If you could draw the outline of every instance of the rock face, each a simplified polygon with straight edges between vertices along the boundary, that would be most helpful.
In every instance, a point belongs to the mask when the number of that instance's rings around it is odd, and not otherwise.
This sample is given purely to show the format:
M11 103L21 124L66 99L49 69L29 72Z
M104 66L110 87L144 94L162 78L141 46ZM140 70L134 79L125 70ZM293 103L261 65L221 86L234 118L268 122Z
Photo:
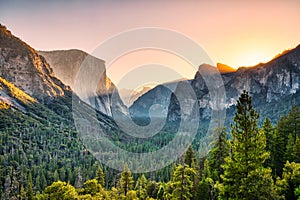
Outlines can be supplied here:
M98 110L107 115L111 116L113 115L112 108L114 105L114 108L123 113L127 112L126 106L123 103L119 96L118 90L112 82L106 75L105 61L92 56L80 50L58 50L56 51L38 51L39 54L45 57L45 58L52 68L55 75L57 77L65 84L69 86L74 90L74 86L78 73L79 73L84 62L91 64L93 68L97 68L97 72L101 74L95 93L93 93L87 98L80 95L80 92L76 93L80 96L79 97L94 107ZM115 95L114 100L112 100L112 95Z
M221 63L217 63L217 68L221 74L230 73L231 73L236 71L237 70L227 65Z
M178 82L171 82L173 83L168 83L160 85L157 86L147 92L141 96L131 105L129 109L130 115L134 118L148 118L149 116L149 112L151 112L152 116L157 117L165 117L168 113L168 106L169 106L172 93L174 92L177 86Z
M127 89L124 88L119 90L121 97L124 103L127 107L130 107L138 98L152 89L152 87L149 87L145 86L139 90Z
M52 69L43 56L39 55L34 49L18 38L11 34L11 32L4 26L0 25L0 105L9 105L11 109L16 109L35 117L43 122L48 120L48 116L56 123L63 123L70 125L70 128L74 128L74 112L79 119L89 116L106 131L119 130L113 119L102 113L97 111L93 108L79 99L72 89L55 77ZM107 81L107 85L110 89L113 87L111 83ZM98 88L99 93L103 92L101 87ZM76 102L76 108L73 107L73 102ZM90 115L94 112L96 116Z
M223 75L223 79L226 87L227 93L228 98L235 98L244 90L248 90L254 98L254 104L257 106L262 104L260 103L269 103L274 101L278 101L284 97L288 95L293 94L299 91L300 77L300 45L294 49L275 59L267 63L248 68L239 68L234 74Z
M276 106L282 105L286 99L293 96L293 98L300 95L300 44L299 46L279 56L267 63L246 68L242 67L235 71L225 73L222 71L220 75L223 82L226 96L222 103L222 107L227 108L227 115L230 119L233 115L235 111L231 109L235 106L236 101L243 90L247 90L253 98L253 106L262 113L269 113L266 109L268 105L272 105L274 110L276 110ZM163 92L157 93L158 89L155 88L139 98L131 107L131 111L139 114L140 116L142 111L147 115L152 103L158 103L165 107L169 101L168 114L169 121L179 121L180 113L179 112L180 107L176 98L171 92ZM188 81L196 94L199 108L199 112L201 120L205 120L209 119L212 113L212 107L213 103L210 97L210 92L215 92L209 90L203 77L203 73L200 73L201 70L210 71L215 67L204 64L200 66L193 80ZM271 119L276 120L281 116L273 112ZM286 113L291 106L290 104L283 113ZM300 102L292 102L299 106ZM160 103L159 98L163 100ZM156 99L151 101L148 99ZM266 116L262 116L263 120Z
M10 31L7 30L5 26L0 25L0 76L8 81L13 83L28 94L43 102L51 101L51 98L64 95L64 90L69 90L59 80L54 77L52 70L49 65L42 56L38 55L36 51L29 46L18 38L12 35Z

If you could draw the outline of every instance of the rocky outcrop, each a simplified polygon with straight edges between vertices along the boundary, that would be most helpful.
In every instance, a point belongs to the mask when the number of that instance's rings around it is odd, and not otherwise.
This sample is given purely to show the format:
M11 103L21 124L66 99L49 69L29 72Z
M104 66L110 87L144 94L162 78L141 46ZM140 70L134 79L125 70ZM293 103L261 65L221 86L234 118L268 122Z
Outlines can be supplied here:
M172 93L174 92L177 86L178 82L170 82L172 83L167 83L160 85L157 86L147 92L141 96L130 106L129 110L130 114L134 119L139 118L148 118L150 112L153 117L166 117L168 113L168 106L169 106Z
M106 132L117 132L119 130L113 119L102 113L97 111L93 108L84 102L75 94L71 88L67 86L56 77L47 61L32 48L24 42L15 36L4 26L0 25L0 106L7 106L11 109L17 109L35 118L43 123L54 123L68 125L71 129L75 129L75 118L79 121L83 119L91 119ZM113 87L111 83L107 82L109 88ZM101 88L97 88L100 94L102 92Z
M266 109L267 105L273 105L282 104L283 99L292 96L299 95L300 91L300 46L299 46L279 56L267 63L261 64L249 68L242 67L235 71L227 72L221 71L220 76L225 90L224 99L217 104L222 104L221 107L226 108L228 118L233 117L232 107L234 107L239 96L243 90L248 90L253 98L253 106L262 113L267 113ZM194 78L189 82L196 95L199 109L199 113L201 120L207 120L211 117L214 103L211 99L210 93L218 89L213 86L208 87L203 75L200 71L205 72L206 79L210 77L209 72L217 69L213 66L204 64L200 66ZM170 91L168 92L159 93L155 92L158 88L154 88L137 100L131 107L131 111L141 115L141 111L148 115L148 110L154 102L161 104L165 107L168 101L161 102L158 100L154 101L154 100L149 101L149 99L165 99L169 100L168 115L169 120L173 121L179 121L180 113L180 107L176 98ZM280 115L273 113L271 117L273 120L277 120ZM288 112L288 109L293 105L290 105L285 112ZM299 104L299 102L294 102L294 104ZM214 84L214 80L210 82Z
M217 67L218 71L222 74L235 72L237 70L225 64L219 63L217 63Z
M17 37L13 36L10 31L7 30L5 26L0 25L0 76L7 80L7 81L11 82L31 96L35 97L37 99L42 102L46 102L51 101L52 97L55 97L64 95L64 91L69 89L53 76L54 75L49 65L42 56L38 55L37 52Z
M55 75L57 77L65 84L71 87L76 93L76 88L73 88L78 74L83 67L88 67L84 65L91 65L91 69L96 71L95 73L101 74L99 80L97 84L96 91L92 92L88 97L84 97L80 91L77 92L80 98L98 110L107 115L112 116L113 114L112 107L124 113L128 112L127 111L126 107L123 103L119 95L118 91L116 87L112 82L106 75L105 62L82 51L73 49L74 50L67 50L45 51L38 51L39 54L46 58L47 62L49 63L52 68ZM115 95L114 99L112 96Z

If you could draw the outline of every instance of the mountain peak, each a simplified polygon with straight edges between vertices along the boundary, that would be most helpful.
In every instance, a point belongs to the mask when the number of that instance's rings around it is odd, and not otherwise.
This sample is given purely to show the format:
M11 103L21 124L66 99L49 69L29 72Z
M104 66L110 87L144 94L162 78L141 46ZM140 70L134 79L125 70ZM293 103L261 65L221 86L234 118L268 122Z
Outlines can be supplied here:
M225 64L219 63L217 63L217 68L221 74L230 73L231 73L236 71L237 70Z
M64 93L65 86L58 80L53 76L53 72L49 65L43 57L38 55L36 51L31 47L20 39L12 34L4 25L0 25L0 76L9 82L13 83L16 86L21 89L28 94L39 100L43 101L50 98L57 96L62 96Z

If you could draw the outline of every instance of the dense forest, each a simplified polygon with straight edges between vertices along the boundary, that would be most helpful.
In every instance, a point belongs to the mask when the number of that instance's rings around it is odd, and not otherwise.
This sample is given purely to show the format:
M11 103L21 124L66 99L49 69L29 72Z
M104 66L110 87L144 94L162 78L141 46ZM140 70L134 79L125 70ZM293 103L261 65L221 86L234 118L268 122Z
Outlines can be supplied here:
M110 169L104 166L98 161L86 150L77 137L75 130L67 126L67 122L61 121L60 125L46 121L42 123L38 116L25 114L17 110L12 110L9 105L1 102L0 141L0 199L130 199L181 199L296 199L300 200L300 109L294 106L288 114L281 117L277 124L273 125L267 117L262 126L258 126L259 116L252 106L252 100L246 91L239 98L233 122L229 132L223 127L218 127L215 131L217 140L212 143L213 147L205 158L201 158L197 155L195 146L190 146L183 157L172 165L158 171L144 174L132 174L125 163L123 173ZM164 144L163 139L144 144L144 150L155 149ZM48 117L56 116L53 110L40 107L36 109ZM28 98L19 91L13 91L22 98ZM170 139L167 133L166 140Z

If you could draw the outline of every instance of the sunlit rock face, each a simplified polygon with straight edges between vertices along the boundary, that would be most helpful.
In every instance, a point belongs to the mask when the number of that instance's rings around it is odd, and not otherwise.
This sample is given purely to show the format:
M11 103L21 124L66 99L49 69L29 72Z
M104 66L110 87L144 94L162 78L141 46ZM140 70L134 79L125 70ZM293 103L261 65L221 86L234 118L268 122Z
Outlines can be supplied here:
M18 38L12 35L11 32L6 29L6 27L0 25L0 76L7 80L7 81L11 82L24 91L28 94L43 102L46 101L51 101L52 97L62 96L67 88L57 79L52 75L54 75L49 65L42 56L38 55L36 51L29 46Z
M107 115L113 116L113 108L119 112L126 114L127 110L120 97L118 91L116 87L112 82L106 75L106 71L105 62L82 51L73 49L73 50L42 51L37 52L44 56L52 68L55 75L65 84L71 87L79 96L83 100L98 110ZM94 74L95 73L99 74L98 81L93 88L96 90L91 92L87 96L74 88L75 81L82 81L75 79L78 77L78 73L85 73L85 67L89 67L93 70L95 70ZM92 82L88 82L86 86L87 87L91 86ZM91 81L91 77L87 77Z
M217 68L222 70L220 74L225 90L224 99L220 102L222 108L226 108L228 110L236 105L236 101L243 90L247 90L253 98L253 106L264 113L265 113L264 107L267 105L277 105L288 104L288 102L282 102L287 97L294 95L299 95L300 75L300 45L294 49L286 52L267 63L262 63L252 67L242 67L237 70L230 71L228 67L225 74L224 66L220 66ZM175 95L171 95L176 89L172 91L158 92L160 87L157 87L140 97L131 107L131 111L140 115L144 112L148 116L148 111L152 104L161 104L164 108L168 107L168 116L170 121L179 121L180 115L180 106ZM198 105L200 118L203 120L208 119L211 117L214 102L212 102L209 90L200 70L211 71L217 70L214 66L204 64L199 67L199 69L192 80L188 81L196 94ZM226 113L232 116L234 110ZM155 99L150 101L149 99Z

